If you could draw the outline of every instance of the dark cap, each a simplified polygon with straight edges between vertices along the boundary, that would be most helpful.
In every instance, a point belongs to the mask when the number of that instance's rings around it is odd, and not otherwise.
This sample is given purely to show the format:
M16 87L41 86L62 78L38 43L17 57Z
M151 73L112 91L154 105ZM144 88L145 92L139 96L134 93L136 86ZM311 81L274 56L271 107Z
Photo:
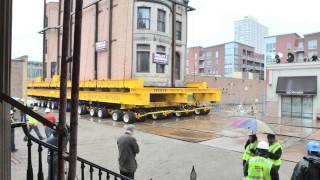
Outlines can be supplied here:
M276 138L275 134L267 134L267 138L270 139L275 139Z

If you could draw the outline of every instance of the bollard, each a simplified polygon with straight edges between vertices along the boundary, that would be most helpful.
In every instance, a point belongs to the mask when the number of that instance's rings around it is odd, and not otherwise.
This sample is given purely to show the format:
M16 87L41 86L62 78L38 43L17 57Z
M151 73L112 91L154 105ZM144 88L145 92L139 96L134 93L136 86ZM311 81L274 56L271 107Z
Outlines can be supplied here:
M196 180L197 178L197 174L195 170L194 166L193 164L192 170L190 176L190 180Z

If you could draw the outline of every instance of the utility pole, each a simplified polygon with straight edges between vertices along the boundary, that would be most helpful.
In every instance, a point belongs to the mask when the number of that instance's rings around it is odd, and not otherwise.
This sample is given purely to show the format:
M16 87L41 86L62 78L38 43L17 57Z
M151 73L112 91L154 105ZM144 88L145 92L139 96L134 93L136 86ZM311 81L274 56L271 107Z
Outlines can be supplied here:
M64 178L65 166L64 168L65 161L63 158L63 153L65 152L66 148L66 137L65 133L66 121L66 116L67 94L67 67L68 63L67 61L68 51L69 35L70 9L70 3L73 1L68 0L64 0L64 4L63 25L62 50L61 63L60 84L60 92L59 113L58 138L58 179L60 180L64 180Z
M57 65L56 74L59 75L60 73L60 31L61 25L60 27L61 19L61 0L59 0L58 16L58 20L57 33Z
M45 56L47 47L46 40L46 31L43 31L43 65L42 63L43 69L43 76L42 74L43 80L45 80L47 73L47 69L46 69L48 65L46 67L45 64ZM43 20L43 29L45 29L47 25L47 17L46 12L47 12L46 8L47 10L46 5L46 0L44 0L43 11L44 11L43 14L44 14L43 17L44 15Z
M78 123L78 113L77 111L79 103L79 83L80 63L81 45L82 23L82 12L83 0L77 0L76 2L75 13L75 21L73 51L72 79L71 100L71 104L70 127L70 144L69 153L70 151L69 158L69 169L68 180L74 180L76 176L77 160L77 145Z
M172 42L171 63L171 86L174 87L175 87L175 69L176 63L175 65L176 57L176 2L172 2Z
M98 42L99 36L98 38L99 30L98 32L99 26L99 3L98 1L95 5L95 35L94 33L95 44ZM94 61L94 79L97 80L98 80L98 53L96 47L97 46L95 46Z
M109 0L109 17L108 24L109 22L108 27L109 27L108 30L108 42L109 40L108 44L109 48L108 49L108 79L111 80L112 78L112 71L111 73L112 69L112 45L113 35L112 37L113 29L113 0Z

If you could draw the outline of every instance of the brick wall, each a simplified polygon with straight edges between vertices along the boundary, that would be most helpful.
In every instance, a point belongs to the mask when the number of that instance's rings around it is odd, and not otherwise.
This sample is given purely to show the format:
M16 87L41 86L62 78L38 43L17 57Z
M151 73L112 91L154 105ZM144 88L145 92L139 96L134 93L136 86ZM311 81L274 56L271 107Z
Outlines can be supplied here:
M187 80L188 82L197 81L204 81L208 83L209 87L215 88L219 88L221 90L222 94L222 99L221 104L247 104L262 103L264 102L265 92L265 88L266 86L265 81L259 80L246 80L230 78L218 78L211 76L187 76Z

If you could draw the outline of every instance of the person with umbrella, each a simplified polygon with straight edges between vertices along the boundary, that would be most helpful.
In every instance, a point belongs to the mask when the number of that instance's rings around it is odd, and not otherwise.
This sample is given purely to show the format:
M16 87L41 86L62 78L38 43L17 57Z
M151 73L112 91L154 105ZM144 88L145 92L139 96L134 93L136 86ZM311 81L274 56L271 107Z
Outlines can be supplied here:
M269 157L271 161L272 161L274 165L277 169L279 171L281 164L282 147L282 145L281 144L277 142L275 134L267 134L267 137L269 145Z
M304 157L303 158L302 160L297 163L295 167L292 175L291 180L319 180L320 178L320 143L315 141L311 141L307 143L307 149L308 155Z
M271 161L269 160L268 156L268 152L269 146L267 142L262 141L258 143L257 147L256 156L249 159L245 166L244 175L246 178L246 180L254 180L258 179L269 180L279 180L279 176L278 172Z
M255 156L256 146L257 148L258 143L258 139L255 133L252 132L248 134L248 139L244 147L245 150L243 154L243 168L247 162L251 157Z

